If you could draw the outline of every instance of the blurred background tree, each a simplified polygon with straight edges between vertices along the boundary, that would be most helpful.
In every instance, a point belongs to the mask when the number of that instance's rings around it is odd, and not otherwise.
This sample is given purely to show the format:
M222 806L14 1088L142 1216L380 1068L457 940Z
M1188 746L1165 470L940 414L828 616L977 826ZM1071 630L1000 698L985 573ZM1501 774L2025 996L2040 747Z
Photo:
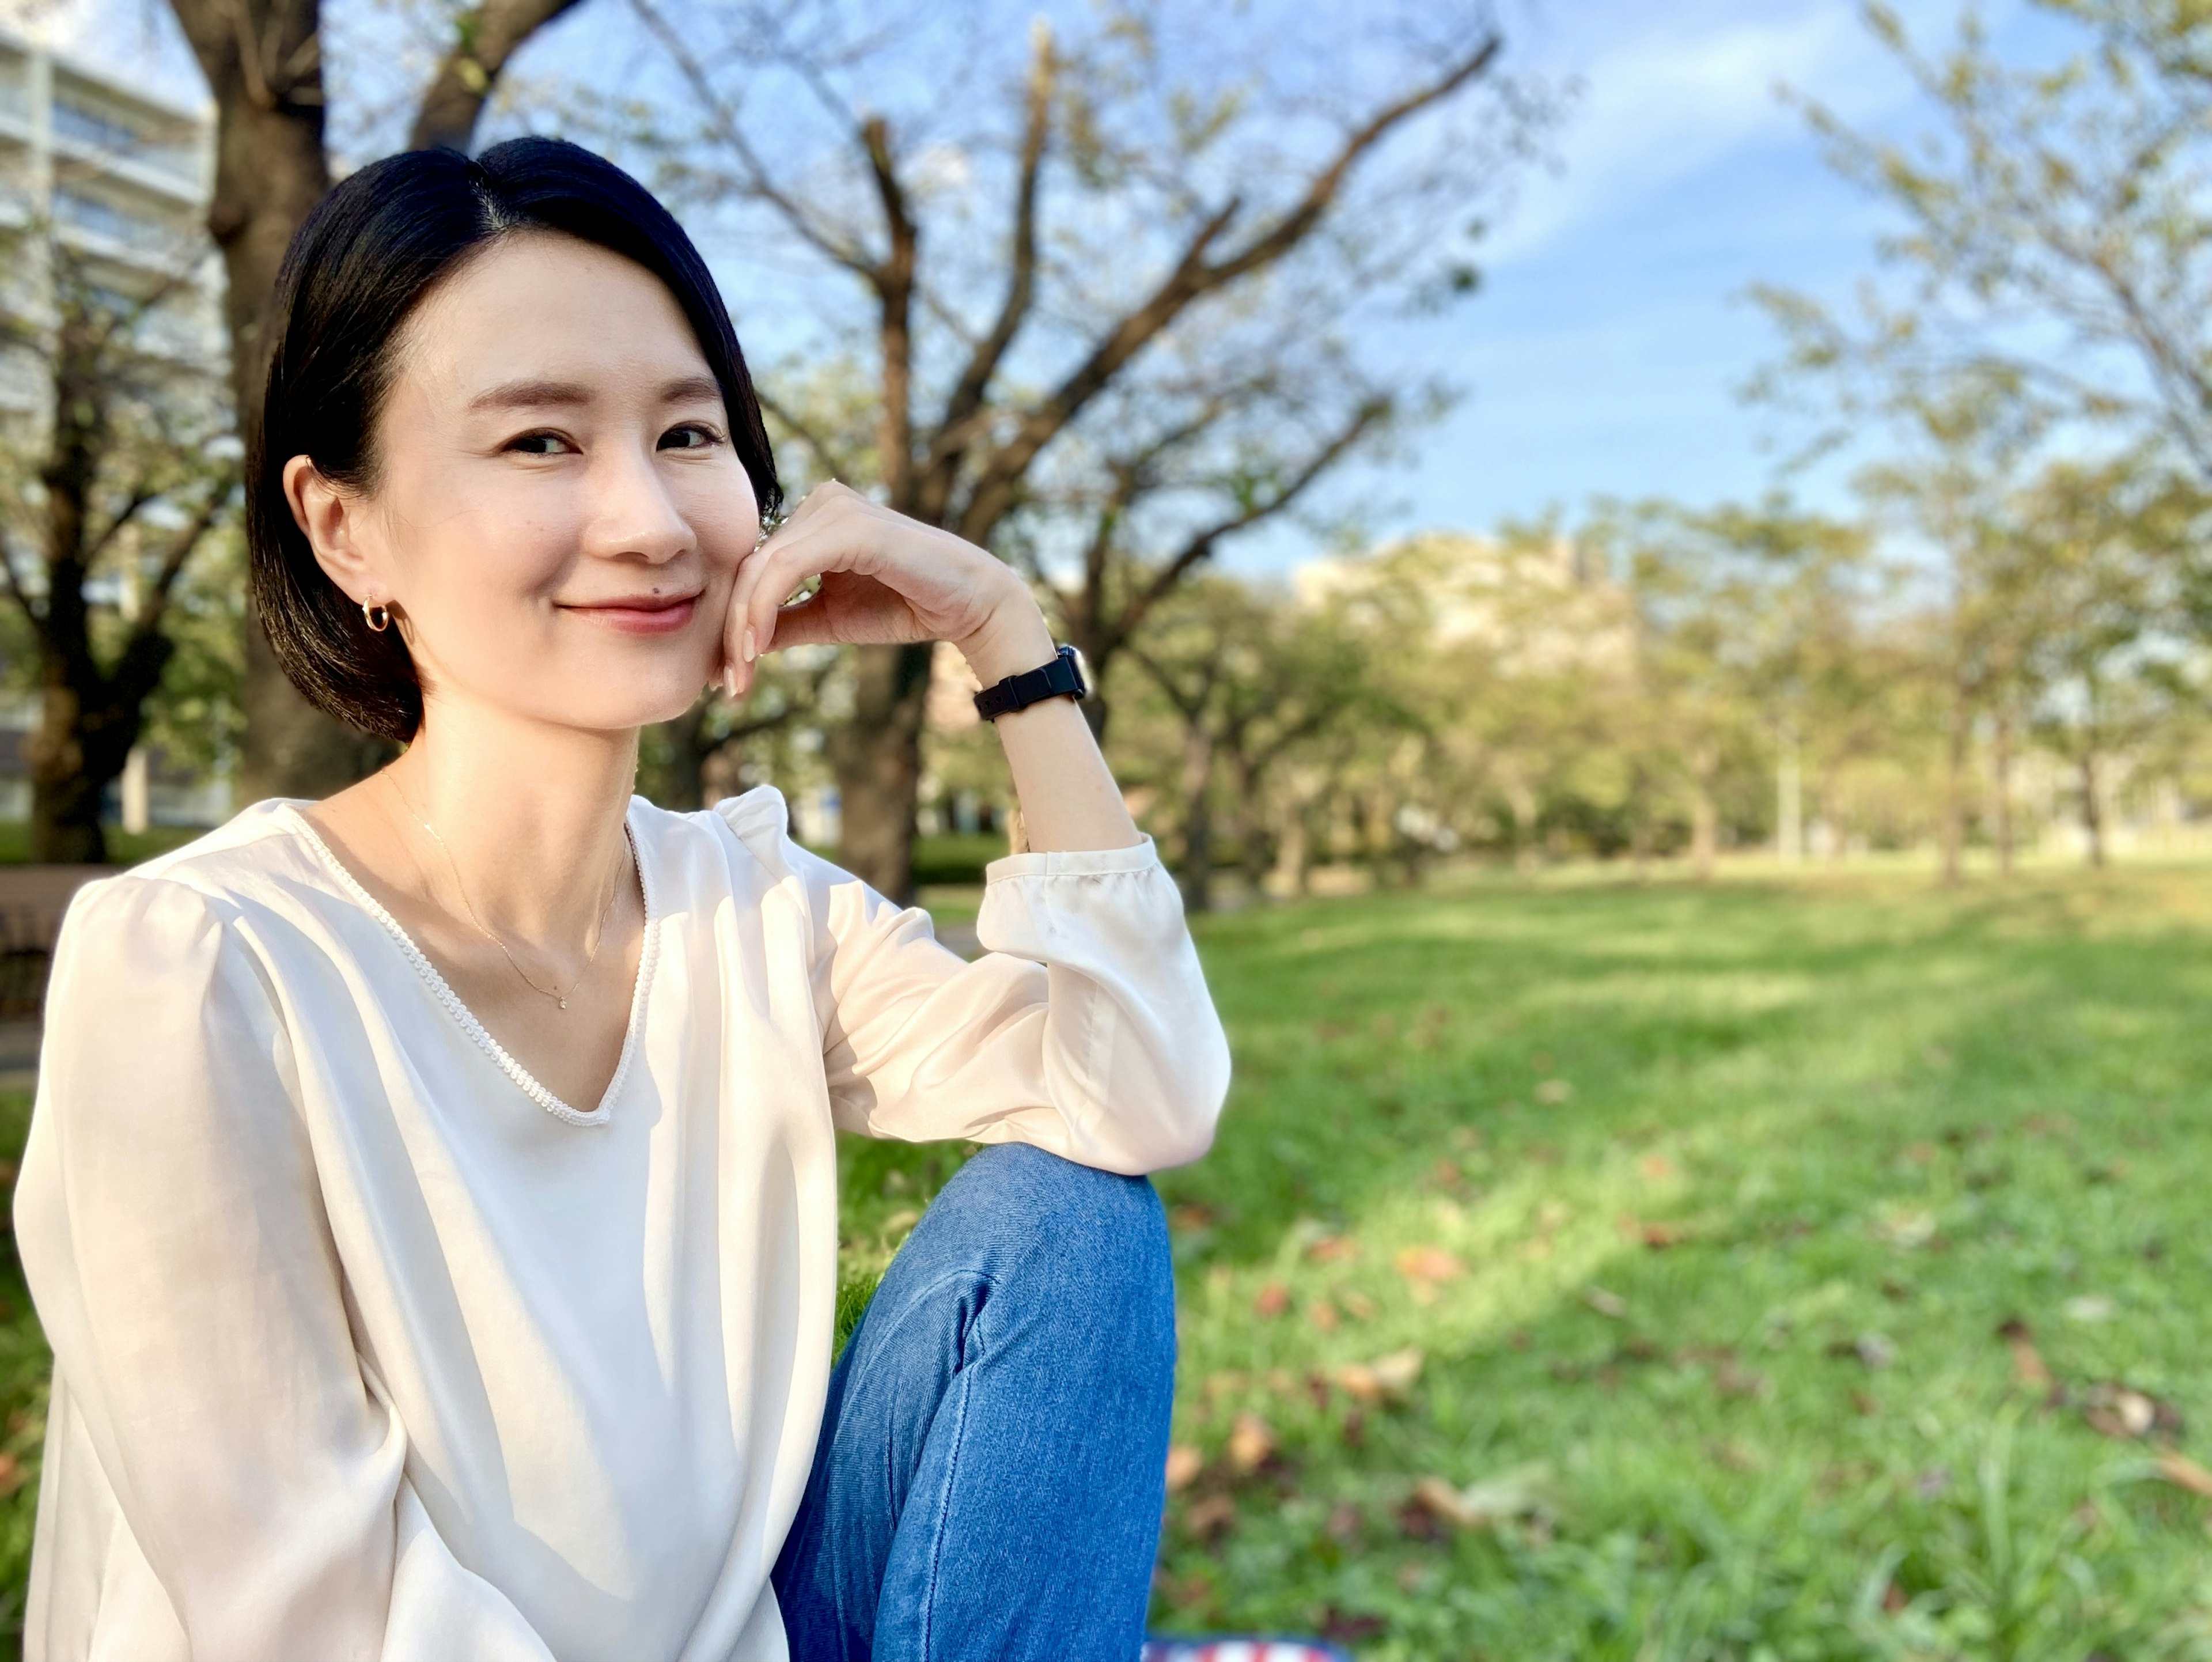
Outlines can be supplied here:
M179 277L140 293L120 292L64 238L44 234L16 246L39 261L45 304L7 317L5 346L40 367L45 402L33 419L0 429L0 586L15 612L40 716L21 752L31 788L28 849L33 861L62 863L103 862L107 852L102 822L107 796L143 734L147 706L177 648L168 627L181 576L235 512L239 460L227 405L164 338L191 259L182 250L173 262Z

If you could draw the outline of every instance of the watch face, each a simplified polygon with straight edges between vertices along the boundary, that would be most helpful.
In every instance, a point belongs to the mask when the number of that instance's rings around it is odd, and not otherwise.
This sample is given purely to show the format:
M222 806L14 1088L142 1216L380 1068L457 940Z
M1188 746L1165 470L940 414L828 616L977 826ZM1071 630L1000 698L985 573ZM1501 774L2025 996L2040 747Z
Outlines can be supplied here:
M1075 678L1074 696L1079 699L1087 697L1091 686L1086 663L1079 648L1070 645L1062 648L1074 673Z

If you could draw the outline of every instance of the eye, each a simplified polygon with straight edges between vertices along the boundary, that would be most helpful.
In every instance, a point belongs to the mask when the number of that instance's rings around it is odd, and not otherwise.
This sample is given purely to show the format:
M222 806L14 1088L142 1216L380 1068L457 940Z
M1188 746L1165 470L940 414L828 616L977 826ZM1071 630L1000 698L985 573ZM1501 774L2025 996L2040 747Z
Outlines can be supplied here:
M521 435L509 441L504 447L510 452L534 455L548 455L574 454L576 448L570 441L560 434L548 431L539 431Z
M702 423L683 423L670 429L660 437L658 447L661 449L702 449L721 443L720 435L713 429Z

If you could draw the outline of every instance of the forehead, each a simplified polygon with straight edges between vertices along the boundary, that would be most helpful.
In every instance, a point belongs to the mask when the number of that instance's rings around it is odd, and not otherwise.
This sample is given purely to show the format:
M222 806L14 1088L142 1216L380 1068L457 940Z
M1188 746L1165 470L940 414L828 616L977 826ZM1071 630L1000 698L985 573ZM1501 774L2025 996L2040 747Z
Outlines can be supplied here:
M556 233L531 231L504 236L466 262L428 295L409 320L397 344L398 377L433 395L467 396L486 387L521 378L562 379L616 391L639 374L661 380L672 374L708 373L705 356L675 297L658 277L636 264L596 245Z

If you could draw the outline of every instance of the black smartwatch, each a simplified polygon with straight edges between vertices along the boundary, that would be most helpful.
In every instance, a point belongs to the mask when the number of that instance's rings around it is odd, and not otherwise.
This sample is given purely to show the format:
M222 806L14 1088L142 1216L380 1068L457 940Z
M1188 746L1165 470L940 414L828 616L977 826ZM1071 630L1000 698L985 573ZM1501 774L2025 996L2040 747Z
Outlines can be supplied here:
M1007 677L974 696L975 707L981 719L991 721L1049 697L1067 697L1080 702L1089 691L1076 648L1062 644L1051 661L1037 668Z

